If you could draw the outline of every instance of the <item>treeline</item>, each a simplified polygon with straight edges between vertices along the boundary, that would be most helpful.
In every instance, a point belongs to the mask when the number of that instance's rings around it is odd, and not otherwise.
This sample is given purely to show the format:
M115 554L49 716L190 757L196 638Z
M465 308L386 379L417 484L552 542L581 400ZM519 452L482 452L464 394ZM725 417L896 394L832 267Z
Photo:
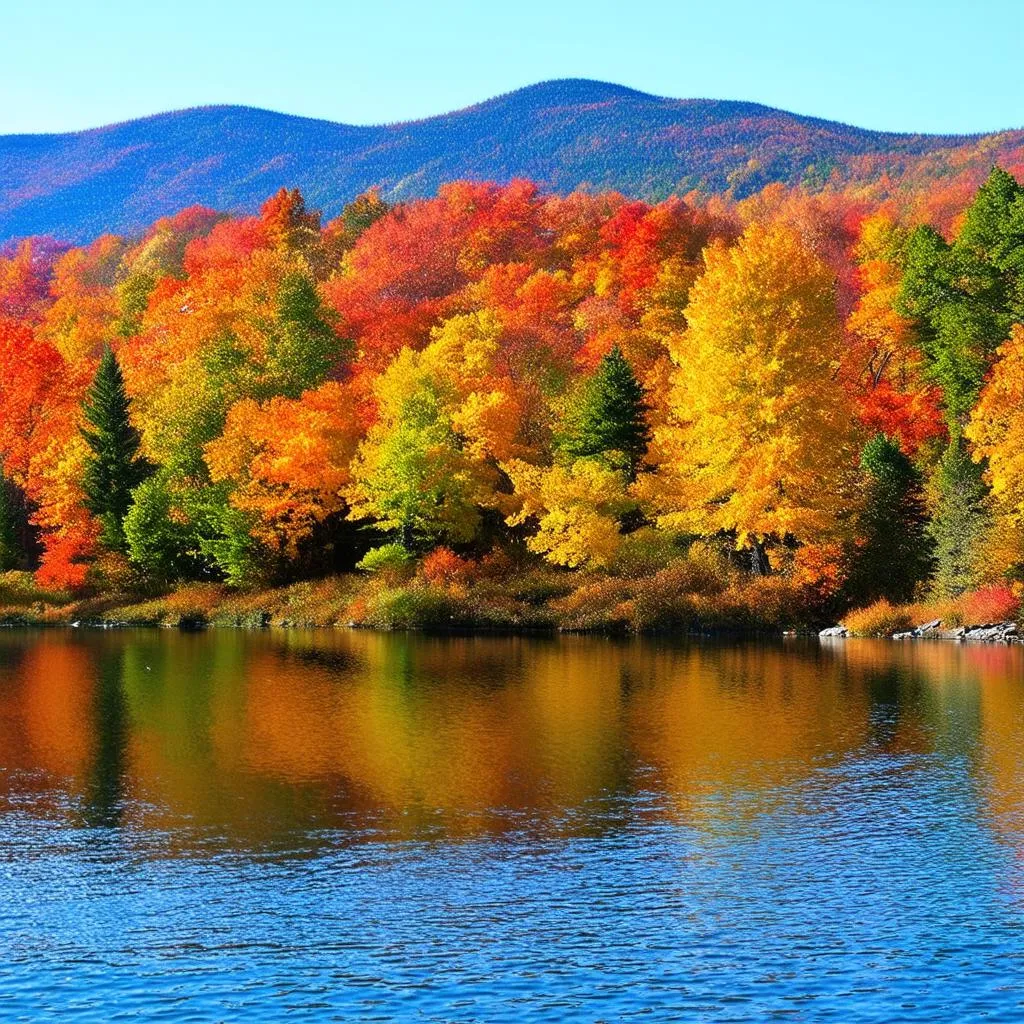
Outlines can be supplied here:
M41 585L65 588L166 587L187 580L220 580L241 588L429 558L464 566L498 552L599 576L603 573L650 573L703 549L755 578L776 578L824 605L959 594L988 584L1017 585L1024 569L1024 187L998 167L945 235L914 210L879 207L843 194L814 196L773 186L742 203L633 202L616 195L543 196L530 184L452 183L432 199L390 207L370 192L325 226L294 190L270 198L257 218L231 218L197 207L156 223L141 239L105 236L80 249L34 239L0 258L0 565L33 569Z

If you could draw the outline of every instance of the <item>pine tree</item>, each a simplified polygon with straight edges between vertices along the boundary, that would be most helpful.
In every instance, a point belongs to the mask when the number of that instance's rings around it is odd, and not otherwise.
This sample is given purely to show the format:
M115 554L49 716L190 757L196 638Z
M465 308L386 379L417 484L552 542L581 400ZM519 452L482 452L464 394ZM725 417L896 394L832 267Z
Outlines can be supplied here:
M17 523L17 515L13 489L3 472L2 465L0 465L0 571L7 571L18 566L19 558L19 549Z
M935 509L928 531L935 545L936 566L933 583L936 593L945 597L955 596L980 584L977 569L978 556L990 524L986 487L981 466L972 460L964 442L959 434L955 434L936 469L933 484L937 497Z
M951 426L962 425L975 403L996 349L1008 337L1011 325L1024 315L1024 186L996 166L965 212L963 225L955 241L950 245L931 226L920 226L910 237L903 258L903 278L899 302L900 312L916 320L931 379L941 386Z
M858 523L862 544L849 584L850 597L857 603L864 604L882 597L898 603L912 599L916 585L928 578L933 568L930 539L927 534L927 517L920 473L894 440L881 433L866 444L862 454L861 467L867 479L866 499Z
M85 506L102 522L101 542L111 550L124 551L126 546L123 524L132 502L132 490L144 480L151 470L148 463L139 456L140 436L131 423L129 415L130 405L119 364L111 348L106 345L93 383L82 406L83 416L89 426L81 431L91 451L84 470L82 484L86 497Z
M573 457L602 457L614 468L625 470L629 478L634 479L648 446L650 433L646 420L645 392L619 347L615 346L602 360L594 374L585 382L567 409L557 443L561 452Z

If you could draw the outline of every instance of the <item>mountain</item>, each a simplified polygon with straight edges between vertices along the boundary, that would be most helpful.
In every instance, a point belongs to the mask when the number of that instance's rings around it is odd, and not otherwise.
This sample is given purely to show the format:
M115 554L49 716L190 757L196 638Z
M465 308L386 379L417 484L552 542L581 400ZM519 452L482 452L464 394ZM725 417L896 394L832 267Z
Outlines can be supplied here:
M586 80L562 80L531 86L459 111L414 122L364 128L237 106L198 107L76 133L0 136L0 240L43 233L79 243L105 231L134 233L158 217L197 203L232 212L251 211L281 186L300 186L310 204L332 217L359 192L377 184L389 199L431 195L443 181L466 177L500 180L526 176L555 191L609 188L649 200L696 188L744 196L774 181L817 188L829 181L845 185L886 183L885 189L920 188L955 174L984 174L994 161L1024 165L1024 130L964 137L873 132L749 103L656 97L619 86Z

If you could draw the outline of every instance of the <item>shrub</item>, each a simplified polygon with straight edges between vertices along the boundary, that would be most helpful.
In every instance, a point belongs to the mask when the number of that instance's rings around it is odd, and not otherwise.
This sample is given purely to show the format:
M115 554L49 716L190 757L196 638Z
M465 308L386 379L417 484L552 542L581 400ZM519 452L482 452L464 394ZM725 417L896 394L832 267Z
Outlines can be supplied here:
M675 534L649 527L644 527L624 537L608 569L613 575L636 579L650 576L665 568L678 559L685 557L686 552L677 544Z
M844 619L844 624L851 633L858 636L881 637L890 636L895 633L909 630L919 623L914 623L914 605L895 606L883 598L864 608L850 612Z
M367 596L364 622L369 625L386 628L410 628L451 625L455 621L466 621L468 617L461 605L443 590L430 586L415 585L403 587L386 587Z
M369 574L395 574L407 569L412 561L412 557L405 547L397 543L390 543L372 549L366 553L357 564L357 568Z
M476 566L472 561L462 558L449 548L443 546L434 549L423 558L420 568L421 575L429 583L441 586L461 586L467 583L471 577Z
M11 570L0 574L0 606L13 607L26 607L38 604L66 604L70 599L70 595L65 592L40 588L31 572Z
M997 584L963 595L961 602L965 619L964 625L985 624L1014 620L1020 613L1021 609L1020 598L1011 587L1005 584Z

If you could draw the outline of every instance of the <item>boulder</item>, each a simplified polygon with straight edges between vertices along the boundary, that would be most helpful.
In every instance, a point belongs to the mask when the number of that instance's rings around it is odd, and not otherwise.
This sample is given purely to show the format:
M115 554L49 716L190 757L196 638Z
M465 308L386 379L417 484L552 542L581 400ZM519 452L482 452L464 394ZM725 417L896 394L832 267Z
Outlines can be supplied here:
M844 638L848 636L848 630L842 625L837 625L822 630L818 633L820 638Z
M992 623L968 627L963 638L970 641L985 642L1007 642L1017 637L1017 627L1015 622L1003 622L1001 623Z

